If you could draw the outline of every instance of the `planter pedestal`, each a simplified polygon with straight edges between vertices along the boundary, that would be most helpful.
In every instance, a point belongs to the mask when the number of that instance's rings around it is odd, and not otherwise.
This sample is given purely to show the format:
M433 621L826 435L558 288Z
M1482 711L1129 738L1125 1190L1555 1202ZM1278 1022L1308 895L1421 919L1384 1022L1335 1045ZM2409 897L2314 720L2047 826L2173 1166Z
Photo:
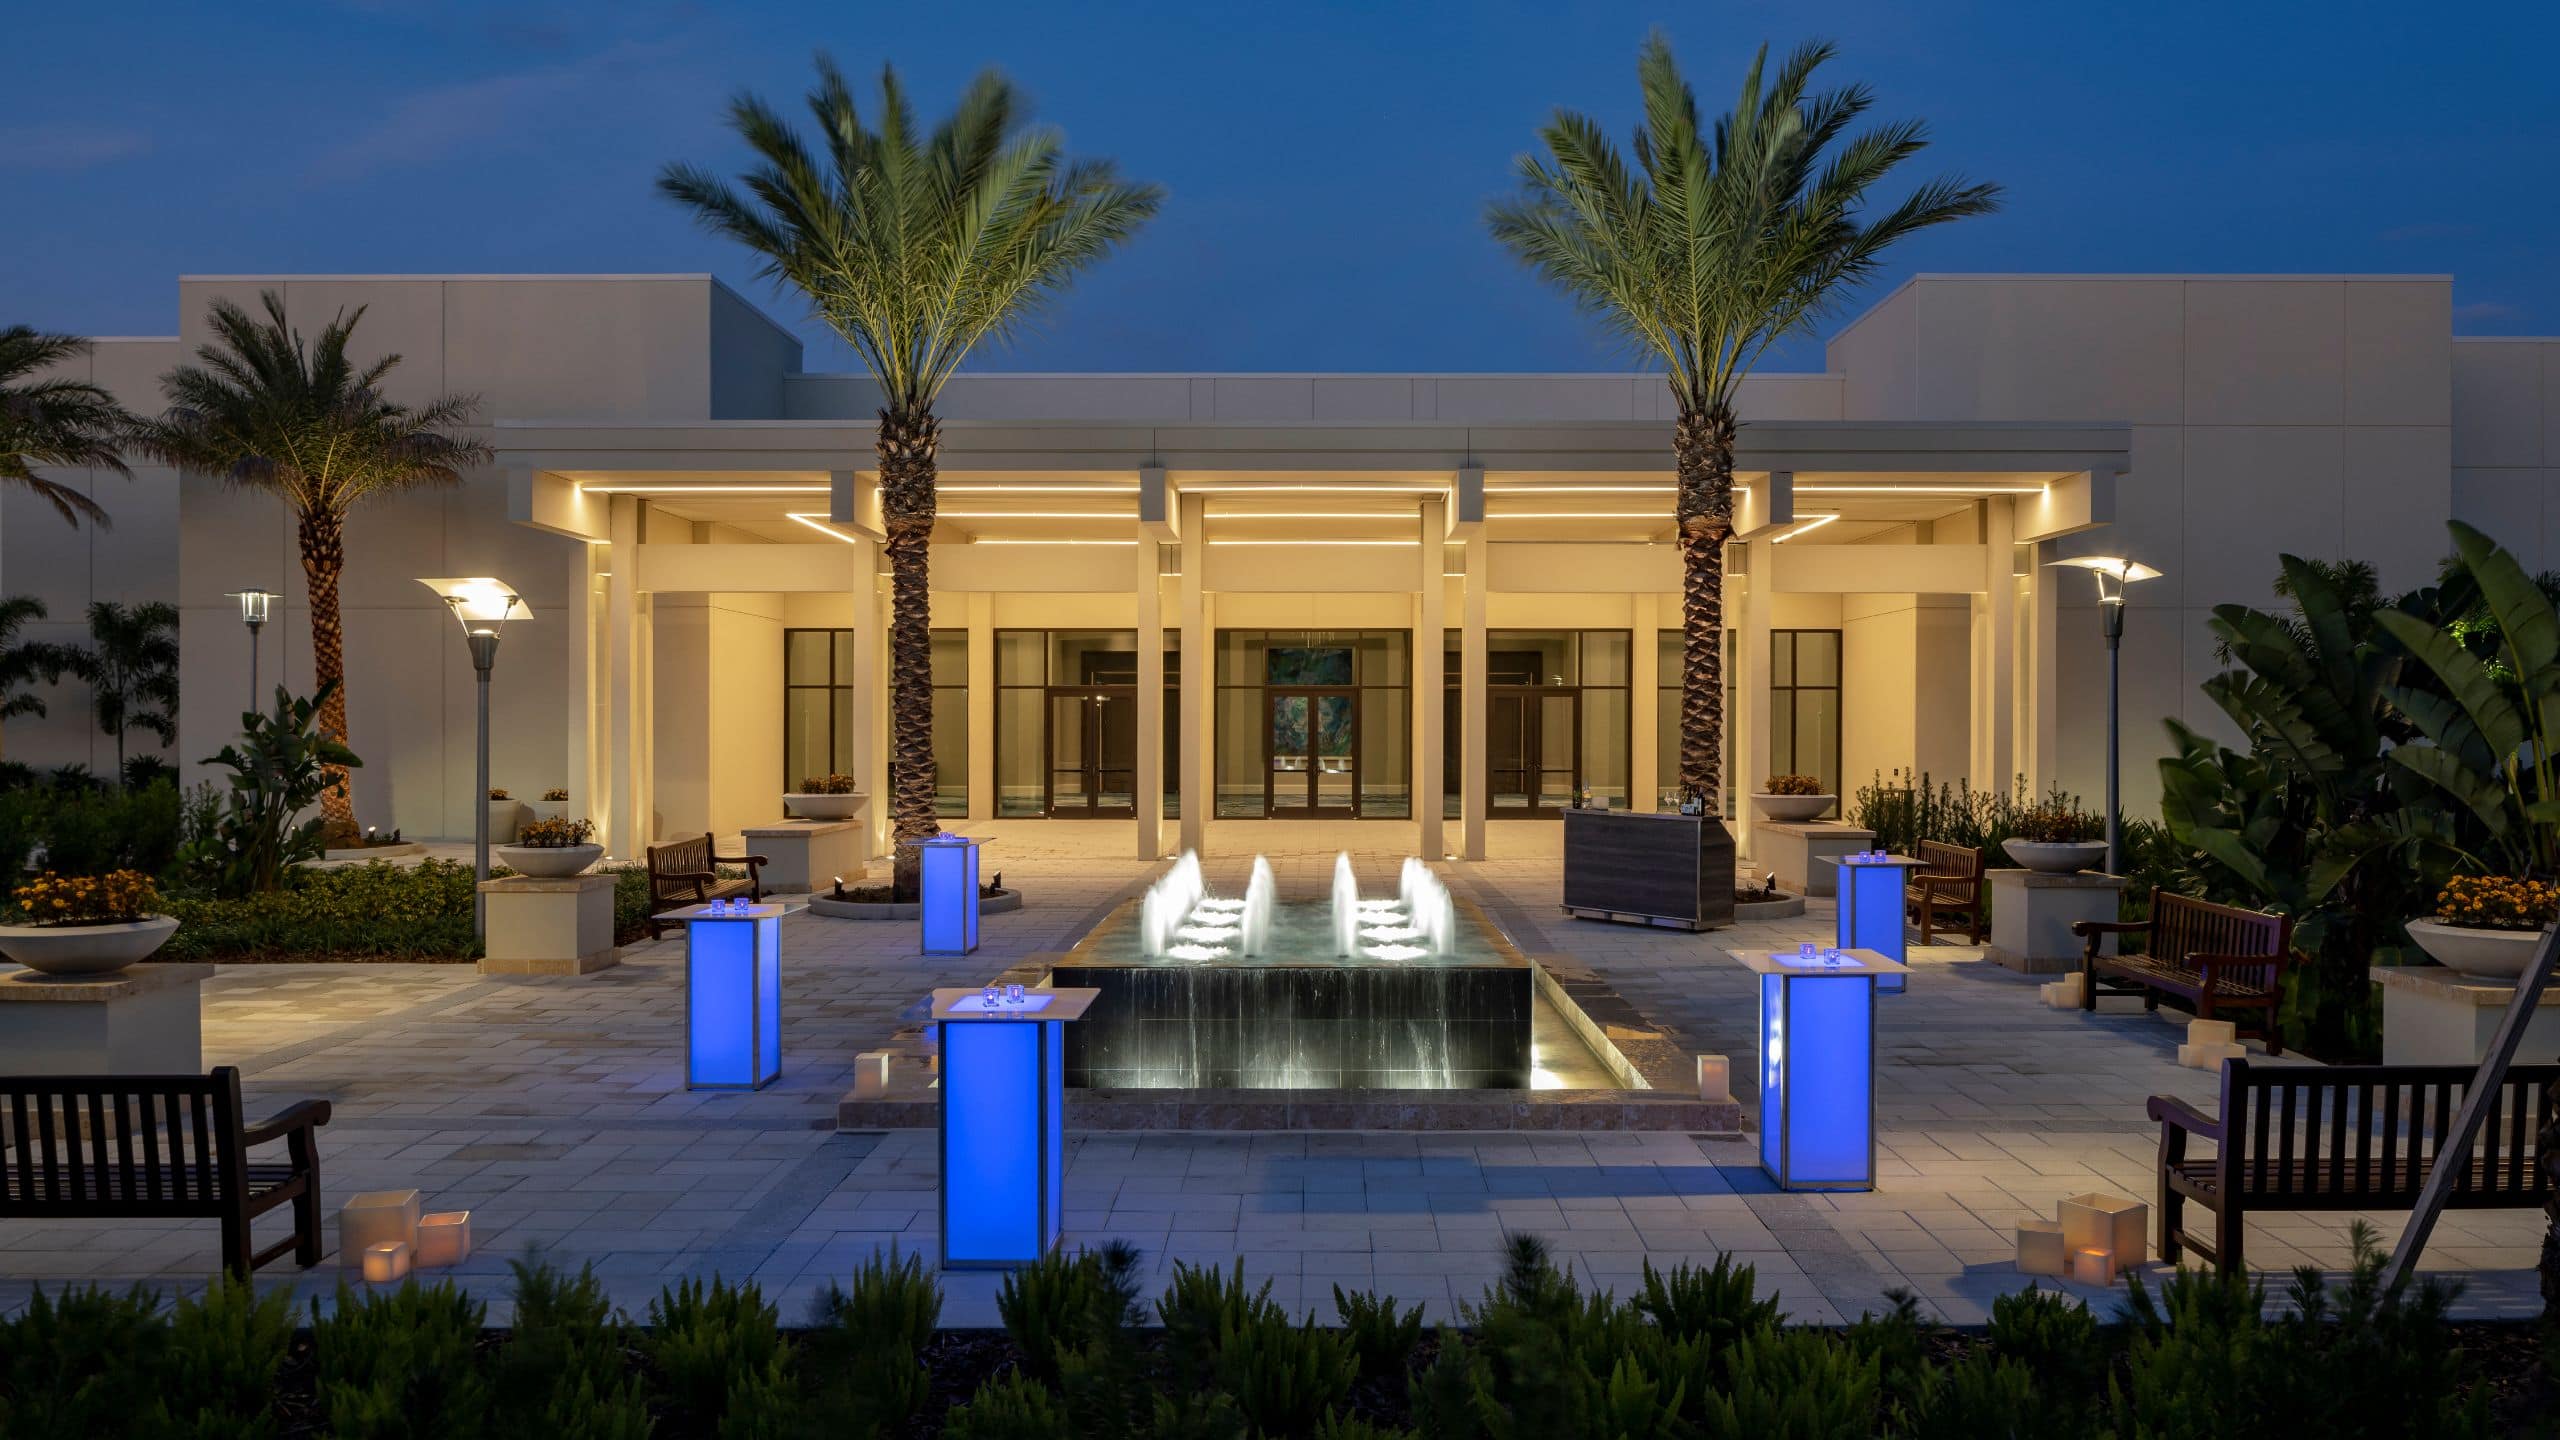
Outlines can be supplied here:
M92 976L49 976L16 967L0 968L0 1053L13 1073L86 1075L200 1073L202 1069L200 989L215 967L206 964L158 963Z
M1985 958L2024 974L2056 974L2078 971L2085 944L2071 933L2071 925L2080 920L2115 922L2126 880L2094 871L2064 874L2005 867L1984 872L1992 907L1992 922Z
M763 855L767 861L760 871L766 894L825 893L839 874L851 882L864 877L863 824L852 820L788 820L742 831L747 853Z
M476 969L483 975L580 976L618 964L618 951L614 942L614 876L584 875L563 878L513 877L485 881L479 887L486 913L485 952Z
M1808 896L1832 896L1835 892L1834 868L1817 862L1874 848L1874 831L1838 822L1790 822L1761 820L1752 825L1753 858L1762 876L1777 875L1782 888L1793 888Z
M2517 991L2513 983L2464 975L2439 965L2371 966L2369 977L2381 987L2383 1003L2383 1062L2390 1065L2477 1065ZM2560 1059L2560 990L2546 990L2516 1052L2516 1064L2550 1063Z

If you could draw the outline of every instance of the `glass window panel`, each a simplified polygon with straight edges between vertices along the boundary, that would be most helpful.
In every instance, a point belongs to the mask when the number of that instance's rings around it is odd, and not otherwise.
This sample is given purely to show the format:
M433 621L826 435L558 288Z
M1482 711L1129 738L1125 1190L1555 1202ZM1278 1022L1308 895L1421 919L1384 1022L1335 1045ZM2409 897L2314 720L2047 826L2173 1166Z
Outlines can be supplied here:
M997 682L1001 685L1038 685L1046 683L1046 635L1041 631L1001 630L995 633Z
M1839 794L1838 755L1839 729L1839 693L1831 688L1797 691L1794 721L1796 769L1819 777L1826 793Z
M1345 645L1313 644L1297 646L1272 646L1267 650L1268 683L1275 685L1350 685L1355 675L1352 647Z
M965 686L968 682L967 666L968 631L959 629L938 629L931 633L931 682L937 686Z
M997 698L996 813L1001 816L1037 815L1041 812L1043 787L1042 731L1044 692L1035 688L1000 689Z
M831 695L829 730L831 746L828 773L860 774L863 757L856 754L853 736L857 701L856 693L848 687L838 687L827 693Z
M1220 689L1215 696L1214 759L1215 815L1222 817L1258 817L1265 814L1263 760L1267 721L1262 714L1262 692L1257 686Z
M785 632L786 664L786 683L792 685L825 685L831 683L830 663L831 632L823 630L790 630Z
M855 632L849 629L831 631L832 641L831 649L834 667L833 681L839 685L850 685L859 680L855 657Z
M1411 814L1411 777L1409 763L1412 694L1408 688L1368 687L1360 691L1358 721L1361 801L1360 814L1365 818L1408 818ZM1436 703L1449 703L1445 694Z
M936 815L963 816L968 812L968 708L965 688L936 687L933 732L933 749L936 772Z
M833 764L829 752L829 691L820 687L786 691L786 785L797 790L805 778L830 774Z
M1622 808L1634 803L1628 789L1631 778L1631 716L1629 696L1622 690L1593 688L1581 692L1583 783L1597 796L1607 797Z
M1684 659L1684 633L1674 628L1658 631L1657 654L1658 684L1676 689L1679 685Z
M1630 635L1622 631L1584 631L1580 636L1581 684L1626 686L1631 681Z
M1357 660L1357 682L1365 686L1409 686L1411 679L1411 637L1407 631L1360 631L1356 637Z
M1665 810L1677 810L1679 778L1679 691L1675 686L1658 689L1657 707L1656 806Z
M1216 637L1215 680L1221 684L1260 685L1265 680L1267 639L1260 631L1220 631Z
M1790 686L1794 685L1795 631L1782 631L1771 634L1771 684L1775 686Z
M1771 693L1771 733L1770 762L1775 774L1805 773L1805 768L1798 763L1796 719L1798 691L1781 690ZM1746 780L1756 790L1765 778L1754 776Z
M1795 683L1801 686L1834 686L1839 684L1841 635L1839 631L1798 631L1796 635L1795 655L1796 665Z

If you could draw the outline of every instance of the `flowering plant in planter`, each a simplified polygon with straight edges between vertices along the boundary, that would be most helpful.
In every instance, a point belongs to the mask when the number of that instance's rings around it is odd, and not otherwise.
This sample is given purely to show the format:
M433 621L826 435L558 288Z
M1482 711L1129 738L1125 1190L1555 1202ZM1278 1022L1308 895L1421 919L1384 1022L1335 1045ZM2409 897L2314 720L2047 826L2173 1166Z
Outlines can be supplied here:
M509 800L513 797L507 789L499 787L492 787L488 792L487 799L493 802L501 802Z
M2037 844L2063 844L2092 842L2104 839L2105 822L2102 816L2081 810L2066 797L2056 793L2037 804L2018 812L2009 838Z
M2458 928L2527 931L2539 931L2560 918L2560 886L2529 879L2504 876L2457 876L2450 879L2437 897L2436 922Z
M128 868L97 876L61 876L49 871L14 889L13 899L30 924L42 926L73 926L125 924L149 918L159 899L152 876Z
M591 819L554 819L538 819L524 825L519 832L515 845L530 848L566 848L586 843L595 831Z
M541 798L545 802L566 802L569 798L569 791L564 787L551 787L544 792Z
M798 794L839 796L856 794L860 783L855 776L840 774L829 774L803 778Z
M1768 777L1762 793L1783 796L1811 796L1826 794L1818 777L1802 774L1781 774Z

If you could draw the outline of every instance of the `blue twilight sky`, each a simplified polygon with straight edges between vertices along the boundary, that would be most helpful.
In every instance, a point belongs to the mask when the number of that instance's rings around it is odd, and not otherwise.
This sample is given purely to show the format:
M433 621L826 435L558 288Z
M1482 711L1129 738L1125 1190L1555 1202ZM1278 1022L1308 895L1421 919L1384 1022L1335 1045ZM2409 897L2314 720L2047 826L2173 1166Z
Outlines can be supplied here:
M1015 369L1560 370L1611 368L1624 358L1485 239L1479 213L1553 106L1596 112L1622 140L1634 113L1633 55L1648 28L1663 27L1710 110L1724 110L1752 46L1827 35L1842 45L1829 77L1872 84L1880 115L1927 118L1938 142L1917 164L2005 184L2005 212L1927 234L1896 252L1886 284L1915 271L2244 271L2452 273L2458 333L2560 333L2560 21L2545 0L2499 5L1754 3L1221 4L489 3L142 0L75 6L15 1L1 30L11 60L0 124L0 320L97 334L172 334L178 273L716 271L808 338L811 368L849 368L852 357L650 189L663 161L738 162L718 112L739 86L796 104L821 46L861 77L893 60L933 112L981 65L1008 70L1071 144L1170 187L1164 215L1125 253L1089 276L1036 336L979 363ZM1803 341L1772 358L1785 367L1818 367L1819 345Z

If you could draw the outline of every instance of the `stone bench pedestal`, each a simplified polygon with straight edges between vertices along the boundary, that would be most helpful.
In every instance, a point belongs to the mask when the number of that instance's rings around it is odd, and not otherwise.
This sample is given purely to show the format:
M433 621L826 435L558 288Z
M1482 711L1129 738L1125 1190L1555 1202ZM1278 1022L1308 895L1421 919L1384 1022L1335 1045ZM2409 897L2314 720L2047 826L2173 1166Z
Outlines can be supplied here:
M485 909L486 935L478 972L485 975L580 976L613 966L619 958L615 942L614 894L616 882L612 875L595 874L562 878L510 877L483 882L479 887Z
M858 821L788 820L742 831L746 853L763 855L767 862L760 871L765 894L823 893L831 888L838 875L850 882L864 877L864 825Z
M2127 884L2123 878L2094 871L2056 873L2014 868L1987 869L1984 879L1992 908L1990 935L1985 957L2007 968L2026 974L2059 974L2078 970L2084 953L2084 944L2070 929L2076 921L2115 922L2119 917L2120 898Z
M12 1073L88 1075L202 1073L200 985L216 968L208 964L142 963L106 975L52 976L14 967L0 967L0 1058Z
M1874 831L1838 822L1787 822L1756 820L1752 828L1753 858L1763 877L1776 876L1781 886L1809 896L1830 896L1835 893L1835 868L1817 862L1874 848Z
M2370 967L2369 977L2382 988L2384 1064L2477 1066L2517 992L2513 982L2466 976L2439 965ZM2545 991L2515 1055L2516 1064L2550 1063L2560 1059L2560 988Z

